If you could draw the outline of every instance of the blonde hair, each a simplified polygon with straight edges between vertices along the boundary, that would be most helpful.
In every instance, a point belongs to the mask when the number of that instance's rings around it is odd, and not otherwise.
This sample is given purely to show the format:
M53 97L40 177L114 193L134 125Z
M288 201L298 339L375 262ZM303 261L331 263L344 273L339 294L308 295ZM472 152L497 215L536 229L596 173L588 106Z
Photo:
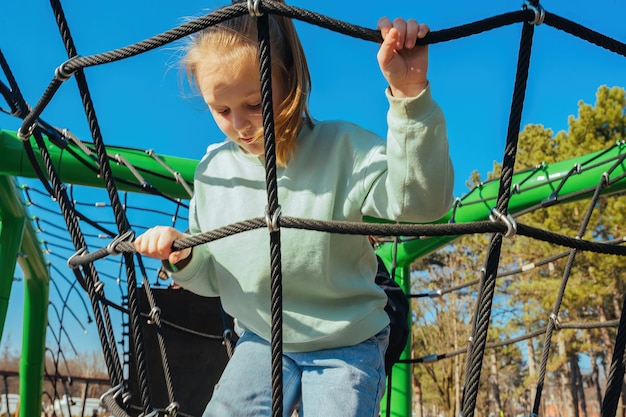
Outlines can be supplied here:
M271 59L273 77L278 76L279 80L283 84L286 97L280 104L278 113L274 115L276 140L276 157L278 166L286 166L293 155L297 146L297 137L304 121L309 127L313 126L308 107L308 98L311 88L311 81L307 63L302 46L292 21L284 16L269 16L269 22ZM223 54L228 54L227 58L235 58L235 62L253 59L258 61L259 49L257 37L257 18L246 15L230 19L217 25L209 27L194 36L182 61L190 81L197 88L197 69L210 51L219 51Z

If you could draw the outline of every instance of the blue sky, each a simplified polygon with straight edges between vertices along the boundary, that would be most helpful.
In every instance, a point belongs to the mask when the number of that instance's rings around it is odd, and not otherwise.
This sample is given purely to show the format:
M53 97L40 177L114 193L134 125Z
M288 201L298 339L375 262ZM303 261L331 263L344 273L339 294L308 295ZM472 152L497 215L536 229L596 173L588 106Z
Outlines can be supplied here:
M472 171L478 170L484 178L495 162L501 160L505 141L521 30L521 23L467 38L431 46L429 76L434 96L446 113L452 158L456 171L455 195L460 196L467 191L465 183ZM199 100L188 96L184 81L176 65L181 44L176 44L124 61L86 69L86 73L105 143L154 150L158 153L199 159L208 144L224 139ZM576 113L579 99L592 104L599 85L626 86L626 59L546 25L536 28L522 126L529 123L540 124L557 131L566 129L568 116ZM378 69L376 58L377 45L297 22L314 82L310 103L312 116L317 119L346 119L357 123L384 136L386 103L383 93L386 84ZM90 55L122 47L153 36L180 24L188 17L198 16L228 3L213 0L161 1L145 0L94 2L66 0L63 5L79 54ZM48 2L29 0L5 0L0 6L0 46L27 101L34 106L50 81L56 67L67 58ZM366 0L358 2L293 0L289 4L373 29L380 16L415 18L429 24L432 30L443 29L520 9L522 1L486 0L481 2L396 0L381 2ZM541 2L547 10L626 43L625 6L620 0L607 0L594 3L573 0ZM85 141L91 140L75 83L72 78L62 86L41 116L52 125L68 129ZM0 113L0 128L16 130L20 121ZM18 282L13 292L23 290Z

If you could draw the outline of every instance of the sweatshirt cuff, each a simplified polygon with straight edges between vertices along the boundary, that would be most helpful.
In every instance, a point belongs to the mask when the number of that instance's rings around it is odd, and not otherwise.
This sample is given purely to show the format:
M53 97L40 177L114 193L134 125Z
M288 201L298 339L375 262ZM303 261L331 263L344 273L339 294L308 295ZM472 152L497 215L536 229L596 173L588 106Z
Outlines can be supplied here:
M391 116L395 118L406 119L424 119L430 116L435 110L437 106L433 99L429 83L425 89L417 96L413 97L401 98L395 97L392 95L389 87L386 88L385 93L390 105L389 111Z

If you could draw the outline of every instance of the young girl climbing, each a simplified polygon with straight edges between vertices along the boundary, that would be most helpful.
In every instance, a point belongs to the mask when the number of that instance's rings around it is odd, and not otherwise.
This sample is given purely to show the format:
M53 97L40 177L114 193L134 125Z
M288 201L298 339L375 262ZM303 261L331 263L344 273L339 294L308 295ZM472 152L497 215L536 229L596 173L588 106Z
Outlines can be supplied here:
M284 216L324 220L361 221L366 216L411 222L434 221L447 212L452 201L453 174L443 113L433 100L427 76L428 54L427 46L414 46L417 38L423 38L429 31L428 25L412 20L380 18L378 25L384 40L377 55L380 68L389 85L385 92L389 102L387 141L349 122L315 120L310 116L307 104L311 84L305 56L291 19L270 15L273 108L275 112L278 196ZM283 381L285 417L298 405L300 416L377 417L385 385L384 357L389 331L385 294L374 282L378 262L367 237L325 233L282 228L281 233L283 292ZM264 151L256 19L246 15L202 31L193 39L183 63L227 141L209 146L196 171L190 211L190 233L195 234L264 215L267 200L265 184ZM270 287L269 233L265 230L249 231L189 249L171 252L172 241L189 236L170 227L156 226L135 239L137 252L164 260L177 284L200 295L221 297L223 308L235 319L240 338L205 411L205 416L271 416ZM350 103L347 91L342 97Z

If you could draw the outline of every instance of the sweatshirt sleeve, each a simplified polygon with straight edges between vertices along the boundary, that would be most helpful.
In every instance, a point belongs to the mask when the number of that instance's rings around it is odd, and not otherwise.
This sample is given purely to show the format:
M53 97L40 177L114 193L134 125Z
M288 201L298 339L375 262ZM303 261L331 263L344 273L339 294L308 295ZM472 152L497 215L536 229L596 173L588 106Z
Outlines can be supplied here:
M453 200L454 173L450 156L444 115L441 109L432 98L430 88L429 86L418 96L413 98L394 98L387 89L386 94L390 105L387 117L388 129L386 149L373 151L367 164L370 167L380 166L381 160L386 160L387 169L379 172L367 172L365 182L365 198L362 208L363 214L392 220L410 222L426 222L435 221L448 212Z

